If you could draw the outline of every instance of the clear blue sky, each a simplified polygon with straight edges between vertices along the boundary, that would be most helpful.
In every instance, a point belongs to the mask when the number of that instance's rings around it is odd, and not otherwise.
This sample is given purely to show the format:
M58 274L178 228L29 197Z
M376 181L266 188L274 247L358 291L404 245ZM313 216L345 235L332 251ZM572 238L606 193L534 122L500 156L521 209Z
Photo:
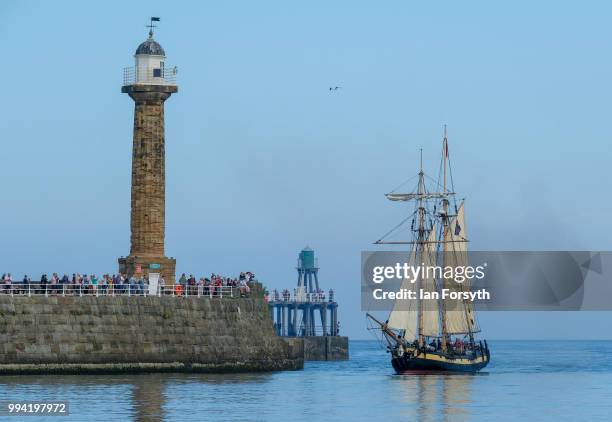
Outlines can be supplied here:
M522 1L502 2L311 1L145 2L1 2L0 40L3 57L0 111L1 155L0 272L37 277L43 272L115 272L118 256L129 253L130 170L133 102L120 92L123 66L132 65L135 48L145 39L148 16L162 17L156 37L166 50L168 64L178 66L179 92L166 103L167 175L167 255L177 257L178 272L237 274L241 270L253 270L268 287L291 287L296 283L295 260L300 249L309 243L318 253L322 285L337 289L343 333L367 338L365 319L359 308L360 252L405 216L406 207L385 201L383 194L415 173L421 146L428 171L435 174L443 124L448 124L456 190L466 196L471 245L476 250L538 249L611 250L612 241L606 219L612 212L608 168L611 158L612 30L609 23L612 7L609 2ZM610 338L611 313L480 314L487 338ZM331 95L327 88L336 84L344 88Z

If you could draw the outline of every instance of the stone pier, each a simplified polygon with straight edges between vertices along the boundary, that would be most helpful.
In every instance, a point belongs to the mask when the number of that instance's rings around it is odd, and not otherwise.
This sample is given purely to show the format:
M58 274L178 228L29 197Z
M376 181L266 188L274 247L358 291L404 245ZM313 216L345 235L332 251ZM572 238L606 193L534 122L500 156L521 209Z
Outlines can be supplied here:
M221 300L209 298L112 296L101 297L89 296L13 296L0 294L0 374L57 373L195 372L236 372L299 369L303 367L303 349L286 343L275 335L266 304L262 298L230 298Z

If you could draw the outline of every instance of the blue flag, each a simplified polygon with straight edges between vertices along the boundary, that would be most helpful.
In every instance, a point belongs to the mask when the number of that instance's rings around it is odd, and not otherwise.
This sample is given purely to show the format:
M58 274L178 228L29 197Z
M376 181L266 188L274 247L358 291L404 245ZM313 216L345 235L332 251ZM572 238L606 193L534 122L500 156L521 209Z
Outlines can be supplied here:
M456 236L460 234L461 230L461 225L460 227L459 223L456 223L456 224L455 228L454 233Z

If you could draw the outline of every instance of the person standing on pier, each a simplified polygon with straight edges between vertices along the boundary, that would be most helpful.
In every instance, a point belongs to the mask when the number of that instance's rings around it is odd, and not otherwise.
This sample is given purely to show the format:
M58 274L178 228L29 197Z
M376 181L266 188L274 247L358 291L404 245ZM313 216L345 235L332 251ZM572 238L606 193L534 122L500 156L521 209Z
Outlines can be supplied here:
M165 286L166 284L165 279L163 274L160 274L159 280L158 283L159 294L164 294L165 292Z

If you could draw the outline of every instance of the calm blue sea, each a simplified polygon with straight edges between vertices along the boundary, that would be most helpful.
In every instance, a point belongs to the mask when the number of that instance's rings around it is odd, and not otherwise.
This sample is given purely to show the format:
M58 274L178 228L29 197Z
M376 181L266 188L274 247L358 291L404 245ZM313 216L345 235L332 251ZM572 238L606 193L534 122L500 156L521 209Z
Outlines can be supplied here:
M475 375L446 375L398 376L393 374L387 355L375 341L353 341L350 345L351 359L346 362L307 363L304 371L268 374L198 375L70 376L38 376L0 377L0 400L69 400L71 414L69 418L55 417L45 420L116 421L130 420L143 421L296 420L375 420L453 421L548 420L612 420L612 342L598 341L585 342L571 341L491 341L492 361L485 372ZM41 420L45 418L37 417L29 420Z

